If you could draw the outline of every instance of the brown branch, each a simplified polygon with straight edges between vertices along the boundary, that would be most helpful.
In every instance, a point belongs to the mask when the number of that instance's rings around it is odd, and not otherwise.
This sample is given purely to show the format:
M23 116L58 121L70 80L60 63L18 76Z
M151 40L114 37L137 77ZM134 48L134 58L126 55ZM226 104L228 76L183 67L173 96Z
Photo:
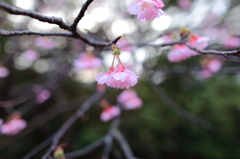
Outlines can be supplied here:
M228 55L237 56L239 57L240 55L240 50L225 51L209 50L201 50L196 48L192 46L187 43L185 43L186 46L192 50L193 50L201 54L205 54L206 56L206 54L221 55L227 58L229 58Z
M87 0L82 6L82 7L77 17L75 18L73 23L70 27L72 31L76 30L77 25L79 22L83 17L86 11L89 6L94 0Z
M12 31L0 30L0 35L4 36L5 37L15 36L28 35L32 35L47 36L62 36L66 37L75 38L75 36L71 33L53 33L55 32L49 33L34 32L32 31Z
M66 30L70 30L69 24L68 26L66 23L65 24L61 18L55 17L54 16L50 17L44 15L28 10L23 9L9 5L3 2L0 2L0 9L1 9L11 14L18 15L22 15L30 17L38 20L43 22L47 22L51 24L55 24L59 26L61 28Z

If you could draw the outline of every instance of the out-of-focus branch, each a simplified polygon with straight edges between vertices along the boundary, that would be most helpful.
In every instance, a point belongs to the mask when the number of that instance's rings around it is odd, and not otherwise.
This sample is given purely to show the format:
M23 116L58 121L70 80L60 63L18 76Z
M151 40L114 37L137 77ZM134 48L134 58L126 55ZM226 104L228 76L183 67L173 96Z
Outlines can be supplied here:
M165 104L167 106L177 113L179 115L187 119L191 122L195 124L199 125L206 129L212 130L218 132L218 128L214 127L207 121L199 117L184 109L169 97L165 91L159 86L154 85L153 83L149 81L152 87L152 88L156 93L159 97Z
M11 107L16 106L25 102L30 99L36 97L34 96L38 96L32 92L34 91L26 91L28 92L24 93L18 97L17 98L5 101L0 101L0 107ZM66 65L68 66L63 66L63 68L60 68L60 69L55 75L44 83L42 84L43 88L51 89L53 87L62 79L64 75L66 75L69 71L71 67L72 66Z
M50 147L44 155L43 155L42 159L48 159L51 153L56 147L59 142L60 139L64 134L73 124L77 119L81 116L94 104L106 93L104 92L96 92L87 100L85 102L72 116L68 119L56 133L56 135L54 137L52 142L53 142Z
M81 156L83 156L91 152L95 149L99 147L104 144L105 137L101 138L95 141L86 147L80 150L74 151L75 152L66 153L65 157L68 159L75 158Z
M74 20L73 24L70 26L71 30L76 30L77 25L79 22L83 17L86 11L89 6L94 0L87 0L82 6L82 7L78 15Z
M133 154L129 146L129 145L124 137L118 129L115 129L112 134L117 140L122 148L123 151L127 159L136 159Z

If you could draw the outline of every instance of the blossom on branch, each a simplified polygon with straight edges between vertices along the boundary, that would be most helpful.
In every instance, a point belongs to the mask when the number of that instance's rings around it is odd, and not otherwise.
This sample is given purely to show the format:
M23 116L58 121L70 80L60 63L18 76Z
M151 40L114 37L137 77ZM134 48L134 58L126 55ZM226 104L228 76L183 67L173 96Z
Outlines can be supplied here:
M184 44L177 44L173 47L175 48L169 52L168 55L168 60L171 62L179 62L187 59L193 56L200 55L197 52L190 49ZM196 48L201 50L206 48L208 46L209 38L207 37L200 36L196 35L192 35L189 37L188 44Z
M83 53L79 56L79 58L75 60L74 59L73 65L74 63L74 66L80 69L89 69L101 66L102 62L102 60L101 59L94 56L95 55L91 55Z
M161 15L165 15L165 13L160 9L164 7L164 3L160 0L134 0L133 3L132 1L128 7L128 11L131 13L129 14L138 15L137 20L141 21L148 20L152 20L156 18L156 17L160 17Z
M109 121L114 118L118 116L119 116L121 111L119 107L115 106L110 106L106 108L102 111L102 112L100 116L101 120L105 122Z
M9 75L9 71L6 67L0 66L0 78L4 78L8 76Z
M142 100L138 97L136 92L132 90L128 89L129 90L124 90L117 98L118 102L122 103L124 109L128 110L133 109L138 109L142 107Z
M0 132L1 134L10 135L15 135L17 134L24 129L27 125L26 121L22 119L18 113L13 113L15 114L11 115L10 120L9 120L5 123L1 125L0 126Z

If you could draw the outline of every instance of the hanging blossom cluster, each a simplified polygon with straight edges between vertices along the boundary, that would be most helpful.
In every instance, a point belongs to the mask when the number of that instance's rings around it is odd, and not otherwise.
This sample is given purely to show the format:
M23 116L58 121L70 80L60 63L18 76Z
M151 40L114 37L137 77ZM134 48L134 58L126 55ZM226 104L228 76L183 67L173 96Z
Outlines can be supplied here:
M146 21L152 20L156 18L166 14L160 9L164 7L164 3L160 0L134 0L133 3L132 1L128 7L128 12L129 10L130 14L137 15L137 20L142 21L148 20Z
M117 98L118 102L122 104L123 105L123 109L129 110L132 109L138 109L142 107L142 101L138 96L136 92L130 89L126 90L122 91L122 92Z
M179 62L187 59L193 56L199 55L199 53L190 49L184 44L176 44L172 50L168 53L168 60L171 62ZM188 44L196 48L201 50L206 48L208 45L209 39L208 37L200 36L197 35L192 33L192 35L191 33L188 40ZM183 34L188 34L189 31L184 29L185 33L180 33Z
M120 107L121 108L127 110L131 110L138 109L142 107L142 102L141 98L139 98L136 92L130 89L129 89L122 91L122 93L117 97L117 101L122 104L121 105L121 106L110 105L106 100L103 100L100 102L102 107L103 107L103 110L100 116L100 119L104 122L110 121L111 120L116 117L120 115L121 111Z
M118 46L114 44L112 47L114 57L113 60L112 65L109 69L109 72L101 73L97 74L95 78L96 81L101 85L106 84L107 86L119 89L129 88L134 86L135 84L136 86L138 76L131 70L125 68L125 67L122 63L119 57L120 53L120 50ZM116 57L118 61L117 69L115 71L114 67L114 63Z
M18 113L14 113L14 114L10 116L9 120L6 122L4 124L2 119L0 119L0 134L9 135L15 135L19 133L21 131L26 128L27 124L27 122L21 118L19 114Z

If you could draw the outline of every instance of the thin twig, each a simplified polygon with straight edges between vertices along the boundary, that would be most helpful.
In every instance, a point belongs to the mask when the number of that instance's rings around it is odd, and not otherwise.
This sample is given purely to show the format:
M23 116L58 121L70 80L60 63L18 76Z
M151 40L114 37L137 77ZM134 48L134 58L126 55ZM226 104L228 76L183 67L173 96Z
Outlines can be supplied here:
M106 93L104 92L96 92L87 100L86 101L70 118L66 121L56 133L56 134L53 139L52 143L50 147L47 151L43 156L42 159L48 159L51 153L56 147L60 139L69 128L74 124L76 120L80 117L94 104Z
M113 135L117 140L122 148L123 151L127 159L136 159L133 154L129 146L129 145L124 137L118 129L115 129L112 134L113 134Z
M79 22L83 17L86 11L89 6L94 0L87 0L82 6L82 7L79 13L76 18L75 18L73 23L70 27L72 31L75 30L76 30L77 25Z

